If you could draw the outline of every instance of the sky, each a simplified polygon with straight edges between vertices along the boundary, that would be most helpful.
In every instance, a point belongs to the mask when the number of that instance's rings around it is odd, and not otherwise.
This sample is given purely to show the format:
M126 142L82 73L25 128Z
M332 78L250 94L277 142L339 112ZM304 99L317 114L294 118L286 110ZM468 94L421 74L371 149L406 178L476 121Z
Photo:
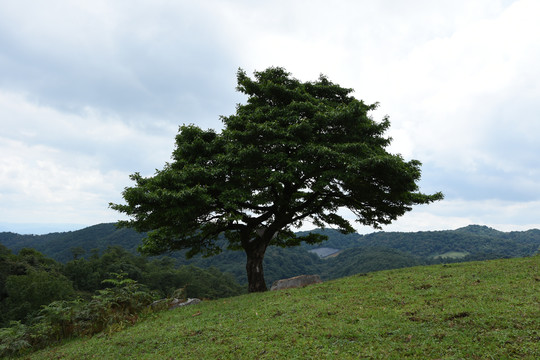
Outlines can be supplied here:
M124 216L108 208L109 202L122 203L122 190L133 184L128 176L135 172L150 176L170 159L179 125L194 124L203 128L222 129L221 116L230 116L246 97L236 91L236 73L240 67L250 75L274 65L283 67L300 81L314 81L322 74L341 86L354 89L354 97L381 106L371 115L378 122L387 114L392 125L387 134L394 139L388 151L423 162L420 189L425 193L444 192L445 200L417 207L390 225L382 227L384 231L421 231L454 229L472 224L486 225L502 231L519 231L540 227L540 20L540 2L536 0L374 0L289 0L285 1L209 0L194 1L174 0L82 0L76 1L0 0L0 231L34 234L75 230L100 223L115 222ZM354 224L359 233L370 233L376 230Z

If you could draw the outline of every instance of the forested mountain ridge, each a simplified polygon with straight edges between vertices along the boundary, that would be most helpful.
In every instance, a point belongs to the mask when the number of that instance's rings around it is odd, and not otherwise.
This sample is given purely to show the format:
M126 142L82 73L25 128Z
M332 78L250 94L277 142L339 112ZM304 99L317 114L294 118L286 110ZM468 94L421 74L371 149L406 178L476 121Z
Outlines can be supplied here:
M314 245L303 244L299 247L289 248L270 247L267 252L264 263L268 283L278 279L308 273L318 273L327 279L363 272L433 263L491 259L498 258L531 256L540 249L540 229L516 232L503 232L484 226L472 225L455 230L412 232L377 232L365 235L355 234L343 234L331 229L319 229L314 231L328 235L328 240L320 244ZM144 235L129 229L118 229L113 222L95 225L78 231L40 235L22 235L11 233L0 233L0 243L16 253L23 248L33 248L58 261L65 263L79 256L86 258L97 252L101 253L111 246L120 246L134 254ZM186 260L183 252L168 254L176 259L178 265L193 265L203 268L215 267L223 271L232 273L239 283L245 283L245 254L238 251L225 251L215 257L206 258L199 256ZM328 247L342 250L337 257L329 259L321 259L316 255L307 251L319 247Z
M65 232L59 232L42 235L22 235L9 232L0 232L0 244L2 244L14 252L18 252L21 248L32 248L37 250L47 256L64 263L73 259L73 250L78 248L79 252L84 249L85 257L89 256L92 250L97 249L103 251L110 246L119 246L134 253L141 240L146 235L139 233L131 229L121 228L117 228L114 223L104 223L91 226L80 230Z
M514 257L529 256L534 254L540 249L540 229L516 232L501 232L486 226L470 225L456 230L413 232L409 233L389 232L390 233L381 232L364 235L359 241L362 246L378 246L387 247L424 257L434 257L451 252L460 252L472 255L489 255L493 257Z
M328 240L320 244L312 245L302 244L298 249L307 250L323 247L335 248L342 250L353 248L380 247L396 249L414 255L424 257L432 257L449 252L465 252L469 254L490 254L502 257L510 257L529 256L534 254L540 249L540 230L534 229L523 231L503 232L485 226L475 225L471 225L454 230L409 232L376 232L366 235L354 234L343 234L333 229L317 229L312 231L328 236ZM61 262L66 262L73 259L73 249L84 250L84 257L88 257L92 250L98 249L102 251L111 246L120 246L127 250L135 252L145 234L137 232L131 229L117 228L114 223L105 223L92 226L76 231L53 233L42 235L23 235L7 232L0 232L0 243L14 252L18 252L21 248L33 248L54 259Z

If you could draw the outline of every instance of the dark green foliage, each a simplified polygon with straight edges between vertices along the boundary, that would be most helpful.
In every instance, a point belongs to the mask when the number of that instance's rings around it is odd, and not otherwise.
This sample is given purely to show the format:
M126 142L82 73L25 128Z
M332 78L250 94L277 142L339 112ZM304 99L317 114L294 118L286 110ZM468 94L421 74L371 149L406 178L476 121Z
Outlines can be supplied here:
M23 248L16 256L0 244L0 357L10 354L19 354L31 349L39 348L72 336L91 335L107 329L119 329L136 321L141 311L145 311L150 303L157 298L169 297L179 288L184 288L186 296L212 299L237 295L243 293L244 289L234 281L232 275L224 274L215 268L204 270L191 266L176 267L175 260L168 258L155 259L151 261L144 257L133 254L117 246L108 248L101 256L95 250L89 259L79 258L70 261L64 266L35 250Z
M272 246L267 249L263 264L265 271L265 277L267 285L271 285L274 281L302 274L311 274L320 272L320 265L324 263L316 255L309 253L301 248L290 248L286 249L281 247ZM215 256L208 258L203 257L199 255L189 259L186 259L181 252L175 256L179 264L191 264L201 268L215 267L224 272L232 274L237 282L241 284L247 284L247 279L245 267L246 259L246 254L242 252L232 251L227 250Z
M0 329L0 356L19 354L44 347L70 337L92 335L108 329L114 331L122 329L126 326L135 323L142 312L148 309L149 304L154 300L153 296L145 287L133 280L124 278L122 274L116 274L116 278L106 279L103 283L109 286L104 289L98 291L89 302L83 302L79 300L67 301L55 301L43 307L29 324L23 324L19 321L11 323L9 327Z
M349 233L345 234L339 231L332 229L316 229L310 232L320 234L328 238L323 243L315 244L307 244L305 243L301 244L301 248L308 250L314 249L320 247L326 247L339 249L343 249L354 248L359 246L358 240L363 236L356 233ZM303 235L308 232L300 232L300 236L304 236Z
M196 266L191 265L177 266L175 260L171 258L155 259L148 263L147 270L144 274L143 283L151 285L152 290L157 290L162 297L171 297L177 289L184 288L184 294L186 297L206 299L214 299L238 295L245 292L245 288L237 283L233 275L221 271L214 267L210 266L204 270Z
M22 266L18 269L15 261L15 256L11 254L11 251L7 248L4 245L0 244L0 304L7 296L7 291L5 287L5 284L7 277L13 274L24 274L25 272ZM0 323L2 322L2 318L0 315Z
M149 305L154 299L148 289L134 280L122 277L126 274L116 274L117 278L107 279L102 282L109 287L102 290L98 290L96 295L77 313L77 324L81 328L77 331L81 334L92 334L100 332L114 324L126 322L131 323L136 322L139 313Z
M321 274L321 266L325 263L319 259L317 255L306 252L299 248L286 249L279 247L269 247L264 262L266 277L268 280L268 284L271 285L274 281L303 274Z
M264 258L265 277L268 285L276 280L303 274L317 273L327 278L333 278L337 276L331 271L342 272L338 265L331 269L324 266L331 259L321 260L306 251L321 246L344 250L353 248L380 247L392 248L422 259L422 263L443 263L511 257L521 257L534 255L540 246L540 230L532 230L516 232L502 232L482 226L474 225L455 230L403 233L380 232L366 235L352 234L344 234L332 229L319 229L314 231L328 237L327 242L311 245L303 243L298 247L287 248L269 247ZM155 278L161 279L158 287L158 281L148 279L142 280L146 284L152 284L152 288L160 290L164 294L169 294L177 288L184 286L171 273L177 265L192 265L202 268L217 267L220 271L232 274L238 283L246 285L247 279L245 270L246 254L241 252L227 250L213 257L205 258L199 255L187 260L182 251L170 255L175 258L163 258L163 264L167 263L173 270L160 270L160 258L148 262L146 269ZM113 224L101 224L80 231L84 240L89 242L93 229L96 240L91 243L100 243L102 247L93 251L88 251L76 261L68 259L64 272L73 283L76 290L91 292L101 288L101 281L108 277L111 270L105 268L99 260L100 253L105 254L109 244L103 239L114 239L117 230ZM8 249L0 245L0 254L10 254L0 257L0 302L5 293L5 277L11 272L2 269L12 269L23 275L26 267L9 260L15 258ZM128 234L129 243L124 255L114 251L119 261L130 263L129 257L133 255L143 236L130 229L124 229ZM458 259L434 259L433 257L450 251L460 251L470 253L466 256ZM73 244L80 244L77 235L79 231L74 231L69 242L64 242L64 249L71 249ZM51 252L45 247L46 255L55 258L58 253ZM46 240L41 236L28 236L38 242ZM45 237L50 241L54 238L51 234ZM336 259L343 259L344 251ZM151 270L154 262L158 269ZM0 240L6 233L0 233ZM137 264L136 260L130 264ZM300 232L299 236L306 235ZM373 270L360 270L364 272Z
M485 258L486 254L492 254L493 258L527 256L533 255L540 244L540 231L532 230L525 232L518 232L504 233L484 226L474 225L452 231L431 231L408 233L391 233L379 232L359 237L357 246L382 246L396 249L423 257L431 257L453 251L460 251L470 253L469 259L476 259L474 254L483 254L481 258Z
M0 247L0 327L14 320L26 321L32 318L42 305L45 305L54 300L70 298L74 293L71 282L61 273L62 265L33 249L23 248L17 255L13 255L2 246Z
M120 330L136 322L141 314L151 312L150 304L162 296L159 291L151 291L147 286L127 277L127 273L110 275L111 277L102 281L103 288L97 291L86 301L81 299L53 301L44 305L30 317L26 317L26 323L19 321L12 321L4 328L0 328L0 356L19 354L40 348L71 337L92 335L106 330L110 332ZM204 270L191 266L184 266L178 269L173 268L171 259L161 259L147 265L152 270L143 274L144 280L149 281L157 287L164 284L182 286L186 297L216 298L229 296L243 292L241 287L235 283L231 275L225 275L215 268ZM158 289L171 295L176 289ZM163 276L167 282L160 281ZM167 273L162 269L168 269Z
M90 292L103 288L102 282L114 273L125 273L127 278L137 281L156 291L163 297L171 296L177 288L187 287L188 296L212 299L237 295L243 292L243 288L235 282L234 278L215 269L202 270L194 266L179 266L172 258L158 258L150 260L144 257L137 255L116 246L107 249L101 257L94 256L88 260L84 259L72 260L66 264L64 272L73 282L76 290Z
M32 248L56 260L64 263L74 259L76 253L78 253L77 258L87 258L91 256L91 250L96 249L104 250L109 246L120 246L125 249L135 251L144 235L128 229L120 229L111 223L105 223L88 227L80 230L60 233L52 233L44 235L22 235L6 232L0 234L0 243L6 246L14 252L18 252L23 248Z
M427 195L420 192L417 183L420 178L420 162L416 160L406 161L399 155L390 154L386 150L391 140L384 135L390 125L388 117L377 123L369 116L378 104L367 104L350 96L351 90L330 82L324 75L314 82L300 82L280 67L271 67L250 78L239 69L237 90L247 95L247 102L237 106L236 114L222 118L225 127L219 134L212 130L203 130L193 125L180 127L171 161L149 178L135 172L131 177L135 185L124 190L123 194L126 204L109 204L112 208L129 216L130 220L118 222L122 226L131 227L141 232L149 232L140 249L143 253L157 255L165 252L185 249L188 257L201 253L208 256L215 255L223 250L218 241L222 235L227 239L226 249L246 251L249 291L265 291L266 287L263 272L263 259L268 245L286 247L323 241L325 237L315 233L297 234L291 230L308 220L321 227L332 226L345 233L355 232L352 225L336 211L346 207L354 213L357 222L377 228L398 218L417 204L426 204L443 198L441 193Z
M175 260L168 258L154 259L150 261L146 258L132 253L117 246L108 248L100 257L96 251L89 259L80 258L63 265L32 249L23 249L16 255L11 254L9 250L0 245L0 315L0 327L6 326L12 321L21 321L27 324L33 321L43 306L55 301L70 301L77 296L89 300L96 291L104 291L108 285L105 281L116 273L126 274L126 281L135 281L151 290L161 298L169 297L179 288L186 288L187 296L211 299L233 296L245 292L244 288L237 283L232 275L222 273L215 268L204 270L191 266L177 266Z
M232 275L221 273L216 267L211 267L205 270L192 266L183 266L178 269L176 280L178 284L175 288L185 287L185 297L214 299L232 296L234 294L239 294L244 292L244 287L239 286Z
M110 274L115 277L102 281L104 288L97 291L87 302L80 299L72 300L57 300L42 306L40 311L28 320L27 325L19 321L11 321L8 327L0 328L0 357L19 354L44 347L67 338L92 335L106 330L110 332L117 331L135 323L141 314L151 311L150 304L157 299L157 293L151 291L145 286L132 279L125 278L125 274ZM169 285L174 284L177 279L177 285L184 284L185 295L189 297L204 297L215 298L227 296L234 292L241 293L240 288L229 275L224 275L215 268L203 270L190 266L185 266L176 271L171 268L172 281L166 281ZM159 262L169 265L170 261L163 259ZM154 264L155 270L162 267Z
M4 328L0 328L0 356L5 357L3 356L21 354L29 349L31 345L28 334L28 327L20 322L12 322L9 327Z
M300 248L306 250L324 246L339 249L345 249L357 247L373 247L382 246L396 249L422 257L427 257L451 251L466 251L473 257L491 254L496 257L515 257L530 256L536 253L540 246L540 230L536 229L525 231L502 232L484 226L473 225L455 230L412 232L408 233L396 232L379 232L367 235L351 234L343 234L336 230L328 229L313 231L329 238L323 243L313 245L302 243ZM70 232L68 239L63 232L37 236L33 235L18 235L10 233L0 233L0 300L1 294L2 275L8 274L7 267L15 266L8 259L11 251L18 252L24 245L37 249L47 257L65 263L73 260L73 249L79 247L83 248L82 243L100 244L93 248L87 245L84 253L78 259L89 259L93 252L98 257L110 247L118 245L134 255L144 235L130 229L122 229L120 234L113 223L96 225L79 231ZM216 257L204 259L199 257L187 260L182 252L170 254L182 264L191 264L204 268L215 266L222 270L235 274L241 283L245 283L245 254L225 251ZM227 264L233 264L237 262L241 263L239 267L241 274L236 275L237 267L232 266L227 271ZM290 248L279 256L286 256L295 253L296 248ZM269 253L270 258L265 259L265 267L275 262ZM299 232L297 236L305 236L308 232ZM120 241L121 234L125 234L126 238ZM48 247L48 243L54 243L55 247ZM65 253L70 253L69 257L63 257ZM24 267L18 271L24 272ZM12 259L17 255L10 255Z
M106 249L100 257L96 254L87 260L85 258L69 261L64 268L64 273L72 280L76 290L90 292L103 288L103 281L109 278L114 273L125 273L131 280L141 281L146 267L147 260L143 257L137 256L118 246L111 246Z
M86 305L81 299L76 299L74 300L57 300L43 307L31 323L34 328L38 325L47 329L47 333L43 342L54 342L71 337L78 333L82 333L83 326L75 323L80 310Z
M5 316L11 320L25 320L33 317L34 313L39 310L42 305L46 305L55 300L67 299L74 295L74 291L70 281L66 277L61 274L53 272L39 271L32 270L24 275L12 275L7 277L6 284L7 296L4 302L3 306L6 310Z
M359 248L349 249L341 253L337 257L326 260L324 268L323 266L325 278L330 279L339 278L361 273L365 273L383 270L401 268L421 265L423 262L421 258L393 249L378 247L373 248Z

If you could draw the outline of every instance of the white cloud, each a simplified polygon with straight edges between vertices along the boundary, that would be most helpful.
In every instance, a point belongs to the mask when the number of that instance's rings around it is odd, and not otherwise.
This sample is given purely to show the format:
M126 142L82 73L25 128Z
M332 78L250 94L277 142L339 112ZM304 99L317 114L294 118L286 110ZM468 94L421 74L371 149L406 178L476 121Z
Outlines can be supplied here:
M113 222L120 216L107 208L109 202L121 202L121 192L125 186L130 185L128 175L136 171L150 176L156 167L161 167L169 158L173 148L175 128L166 123L156 134L148 134L145 128L130 127L117 119L108 117L88 109L84 115L67 114L29 102L24 96L0 93L0 106L4 124L11 131L0 138L0 190L0 217L3 222L15 223L25 221L36 223L73 223L90 225L99 222ZM164 133L169 141L164 143Z
M95 1L65 2L55 1L46 3L21 1L0 7L0 86L29 94L37 101L45 103L63 111L78 112L89 106L110 113L119 113L130 119L150 123L157 117L174 124L197 122L216 125L219 114L234 111L234 81L237 64L233 63L227 45L228 39L224 38L212 19L215 15L202 3L182 1L177 3L166 1L146 3ZM231 95L223 97L225 90Z
M515 201L486 200L452 199L426 205L415 206L412 210L389 225L382 226L382 231L355 223L354 215L346 210L340 210L340 215L349 220L357 232L361 234L367 234L377 231L396 232L408 232L442 230L452 230L472 224L485 225L501 231L522 231L534 228L540 229L540 221L537 215L540 213L540 200L519 202ZM300 230L310 230L314 228L313 224L305 222Z
M244 97L234 92L236 69L262 70L268 66L283 66L301 80L315 80L321 72L340 85L355 89L354 95L370 103L378 101L382 104L373 116L378 120L388 113L392 125L389 134L395 139L390 150L424 162L422 188L427 193L442 190L448 196L443 202L415 209L393 225L395 229L453 228L472 223L484 223L496 226L533 226L540 211L536 203L540 198L539 142L540 52L540 3L534 0L379 1L290 1L258 2L237 0L196 2L188 1L40 1L25 0L0 3L0 118L3 126L0 136L0 216L11 221L92 223L117 219L105 206L110 201L120 201L121 190L129 184L128 174L138 171L148 175L170 158L178 124L189 123L220 129L219 115L229 115Z
M94 218L104 212L100 209L106 209L106 203L103 198L104 195L112 195L111 187L114 183L118 185L118 172L102 173L94 166L87 166L86 158L79 158L80 166L73 166L72 161L66 154L45 146L28 146L23 143L1 138L0 143L3 156L0 160L0 186L3 190L1 196L2 206L0 210L0 216L3 222L16 222L25 221L50 223L55 222L63 222L86 223L85 217Z
M517 97L524 98L535 96L531 91L537 92L540 73L534 63L540 54L540 41L536 35L540 30L536 15L540 14L538 3L520 0L494 18L482 19L460 28L449 37L436 38L418 46L401 62L394 62L394 68L389 70L389 78L397 78L396 86L389 89L395 105L410 111L405 114L410 122L401 125L398 120L397 127L403 126L411 134L417 132L415 142L418 154L425 158L452 166L458 166L474 159L479 153L483 153L484 136L490 136L494 127L500 132L505 132L505 124L494 122L493 107L499 107L499 102ZM514 111L514 123L528 131L537 123L520 117L520 110L513 103L507 102L503 106ZM522 86L524 78L535 85ZM455 161L447 161L450 155Z
M419 206L390 225L383 228L384 231L405 231L409 232L420 231L454 229L472 224L486 225L501 231L521 231L533 228L540 228L540 221L537 215L540 211L540 201L516 202L516 201L482 200L475 201L460 199L448 200L424 206ZM365 233L372 232L368 229L359 229Z

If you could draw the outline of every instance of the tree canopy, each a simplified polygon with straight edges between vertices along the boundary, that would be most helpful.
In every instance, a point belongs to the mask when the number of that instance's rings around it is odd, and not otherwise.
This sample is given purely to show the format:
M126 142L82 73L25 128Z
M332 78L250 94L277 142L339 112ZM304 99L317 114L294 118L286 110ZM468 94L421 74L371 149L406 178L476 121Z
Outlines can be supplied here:
M350 222L337 212L345 207L355 215L357 222L377 228L394 220L408 211L416 204L423 204L442 199L442 193L428 195L420 192L417 183L421 176L420 162L415 160L406 161L400 156L385 151L391 140L383 135L391 124L386 116L378 123L369 114L378 104L366 104L350 95L352 90L333 83L322 74L316 82L302 82L294 78L284 68L272 67L254 74L253 80L241 68L237 74L238 83L237 90L247 95L247 103L237 105L236 114L221 118L225 126L220 133L190 125L181 126L177 135L172 160L150 177L144 177L137 172L130 176L136 185L125 188L123 194L126 204L109 204L114 209L128 215L130 219L118 223L148 234L140 248L143 253L154 255L169 251L188 249L188 257L200 253L210 256L220 252L223 247L245 251L247 255L247 272L250 291L266 291L262 263L268 245L293 246L302 242L315 243L325 239L319 234L296 235L293 230L307 220L320 227L333 227L347 233L355 231Z

